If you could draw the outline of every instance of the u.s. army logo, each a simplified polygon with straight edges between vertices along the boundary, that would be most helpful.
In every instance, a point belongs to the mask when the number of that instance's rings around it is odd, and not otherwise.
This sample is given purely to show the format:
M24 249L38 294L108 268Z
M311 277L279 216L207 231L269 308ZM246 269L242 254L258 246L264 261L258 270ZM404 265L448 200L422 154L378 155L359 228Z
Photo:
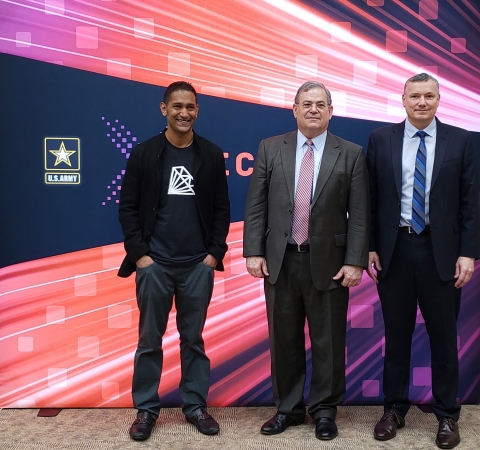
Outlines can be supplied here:
M45 180L45 184L80 184L80 139L68 137L47 137L44 141Z

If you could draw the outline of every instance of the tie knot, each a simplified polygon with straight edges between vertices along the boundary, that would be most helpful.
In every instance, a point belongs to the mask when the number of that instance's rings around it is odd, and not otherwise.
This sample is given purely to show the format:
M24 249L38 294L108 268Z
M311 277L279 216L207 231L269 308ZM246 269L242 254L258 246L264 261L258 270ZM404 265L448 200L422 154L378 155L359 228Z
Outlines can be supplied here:
M419 138L423 140L427 134L425 131L421 130L417 131L415 135L421 137Z
M308 139L307 138L306 143L308 147L308 149L312 149L313 142L312 139Z

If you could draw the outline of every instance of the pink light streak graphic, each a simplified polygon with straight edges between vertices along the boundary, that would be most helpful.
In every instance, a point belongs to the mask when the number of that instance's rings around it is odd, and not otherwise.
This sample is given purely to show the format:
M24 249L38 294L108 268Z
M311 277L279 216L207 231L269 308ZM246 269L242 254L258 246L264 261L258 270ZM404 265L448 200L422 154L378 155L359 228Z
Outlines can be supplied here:
M0 270L1 289L0 300L3 310L0 320L0 351L3 367L9 367L3 376L0 392L0 405L12 407L119 406L131 406L130 390L134 353L137 341L138 313L135 296L134 278L121 279L115 276L124 253L122 243L10 266ZM214 292L204 333L208 353L214 367L220 366L268 339L264 301L261 285L246 272L244 260L241 256L243 223L233 224L229 237L231 249L227 257L227 271L216 276ZM211 390L211 404L232 404L241 396L269 377L270 358L268 350L214 384ZM178 338L173 309L164 339L164 368L160 390L164 394L177 390L180 370Z
M0 388L0 407L131 407L130 392L134 353L137 340L138 314L135 296L134 278L121 279L115 276L124 254L123 245L119 243L10 266L0 270L0 302L2 309L0 320L0 353L3 370ZM270 389L270 354L268 350L268 334L262 281L254 279L247 273L242 255L243 221L231 225L228 241L230 247L225 260L227 271L216 275L214 292L208 315L204 336L214 375L223 366L230 366L211 386L209 404L217 406L253 404ZM351 290L348 318L347 357L347 402L361 394L361 386L381 376L381 363L383 352L383 337L377 328L354 329L357 306L368 305L379 311L380 307L373 283L366 276L361 285ZM173 308L164 340L164 369L159 392L164 396L176 392L180 376L178 339ZM470 337L459 348L460 358L467 361L478 335L467 326ZM424 403L431 398L430 387L421 389L421 399ZM248 355L242 363L235 360L242 354ZM311 346L307 335L307 349Z
M440 81L442 99L438 114L441 120L475 131L480 131L480 57L473 50L476 42L469 40L463 53L455 53L456 34L440 19L425 19L426 11L414 11L399 0L393 2L400 12L407 14L408 20L398 18L381 7L361 8L346 0L339 1L337 9L330 3L318 1L318 8L309 7L298 1L277 0L251 1L232 0L225 2L203 0L162 2L146 1L99 2L64 0L28 1L0 0L3 12L0 22L0 51L30 58L59 63L76 68L163 86L179 78L189 79L202 93L255 103L290 108L296 90L301 83L309 79L319 79L332 90L335 115L364 119L394 122L404 118L401 96L404 81L410 76L423 70L431 71ZM473 15L479 14L471 4L466 2ZM419 24L429 35L418 32ZM340 6L348 11L347 16Z

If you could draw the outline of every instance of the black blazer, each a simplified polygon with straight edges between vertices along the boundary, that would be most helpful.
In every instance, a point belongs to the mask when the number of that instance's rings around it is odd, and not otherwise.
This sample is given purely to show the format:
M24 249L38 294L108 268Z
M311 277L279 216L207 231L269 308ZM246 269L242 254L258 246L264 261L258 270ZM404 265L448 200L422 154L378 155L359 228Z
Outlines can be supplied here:
M166 142L165 133L161 133L135 147L130 155L120 193L119 220L125 237L124 244L127 254L118 272L119 277L129 277L135 270L137 260L149 252L149 242L154 226L160 191L162 171L162 155ZM218 146L194 133L194 138L198 149L195 157L193 175L195 182L194 189L202 230L202 234L206 250L218 260L217 270L223 270L223 258L227 250L226 240L230 223L230 207L223 151Z
M459 256L480 258L480 231L479 194L475 168L475 161L471 133L463 129L444 124L437 119L437 132L434 163L429 200L430 204L429 213L432 243L436 267L440 278L444 281L452 280L455 273L455 264ZM369 175L372 215L370 250L378 253L382 267L380 278L387 273L394 248L400 221L400 209L402 174L402 153L405 122L378 128L371 133L367 150L367 164Z

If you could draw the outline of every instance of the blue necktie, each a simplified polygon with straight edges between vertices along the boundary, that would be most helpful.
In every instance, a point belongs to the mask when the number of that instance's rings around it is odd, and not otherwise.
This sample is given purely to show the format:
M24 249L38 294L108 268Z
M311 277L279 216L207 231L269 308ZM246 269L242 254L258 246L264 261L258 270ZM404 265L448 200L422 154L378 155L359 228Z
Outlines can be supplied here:
M418 131L415 135L420 137L420 141L416 157L415 165L412 210L412 227L416 234L420 234L425 228L425 200L426 178L426 158L427 154L426 150L425 137L427 133L423 131Z

